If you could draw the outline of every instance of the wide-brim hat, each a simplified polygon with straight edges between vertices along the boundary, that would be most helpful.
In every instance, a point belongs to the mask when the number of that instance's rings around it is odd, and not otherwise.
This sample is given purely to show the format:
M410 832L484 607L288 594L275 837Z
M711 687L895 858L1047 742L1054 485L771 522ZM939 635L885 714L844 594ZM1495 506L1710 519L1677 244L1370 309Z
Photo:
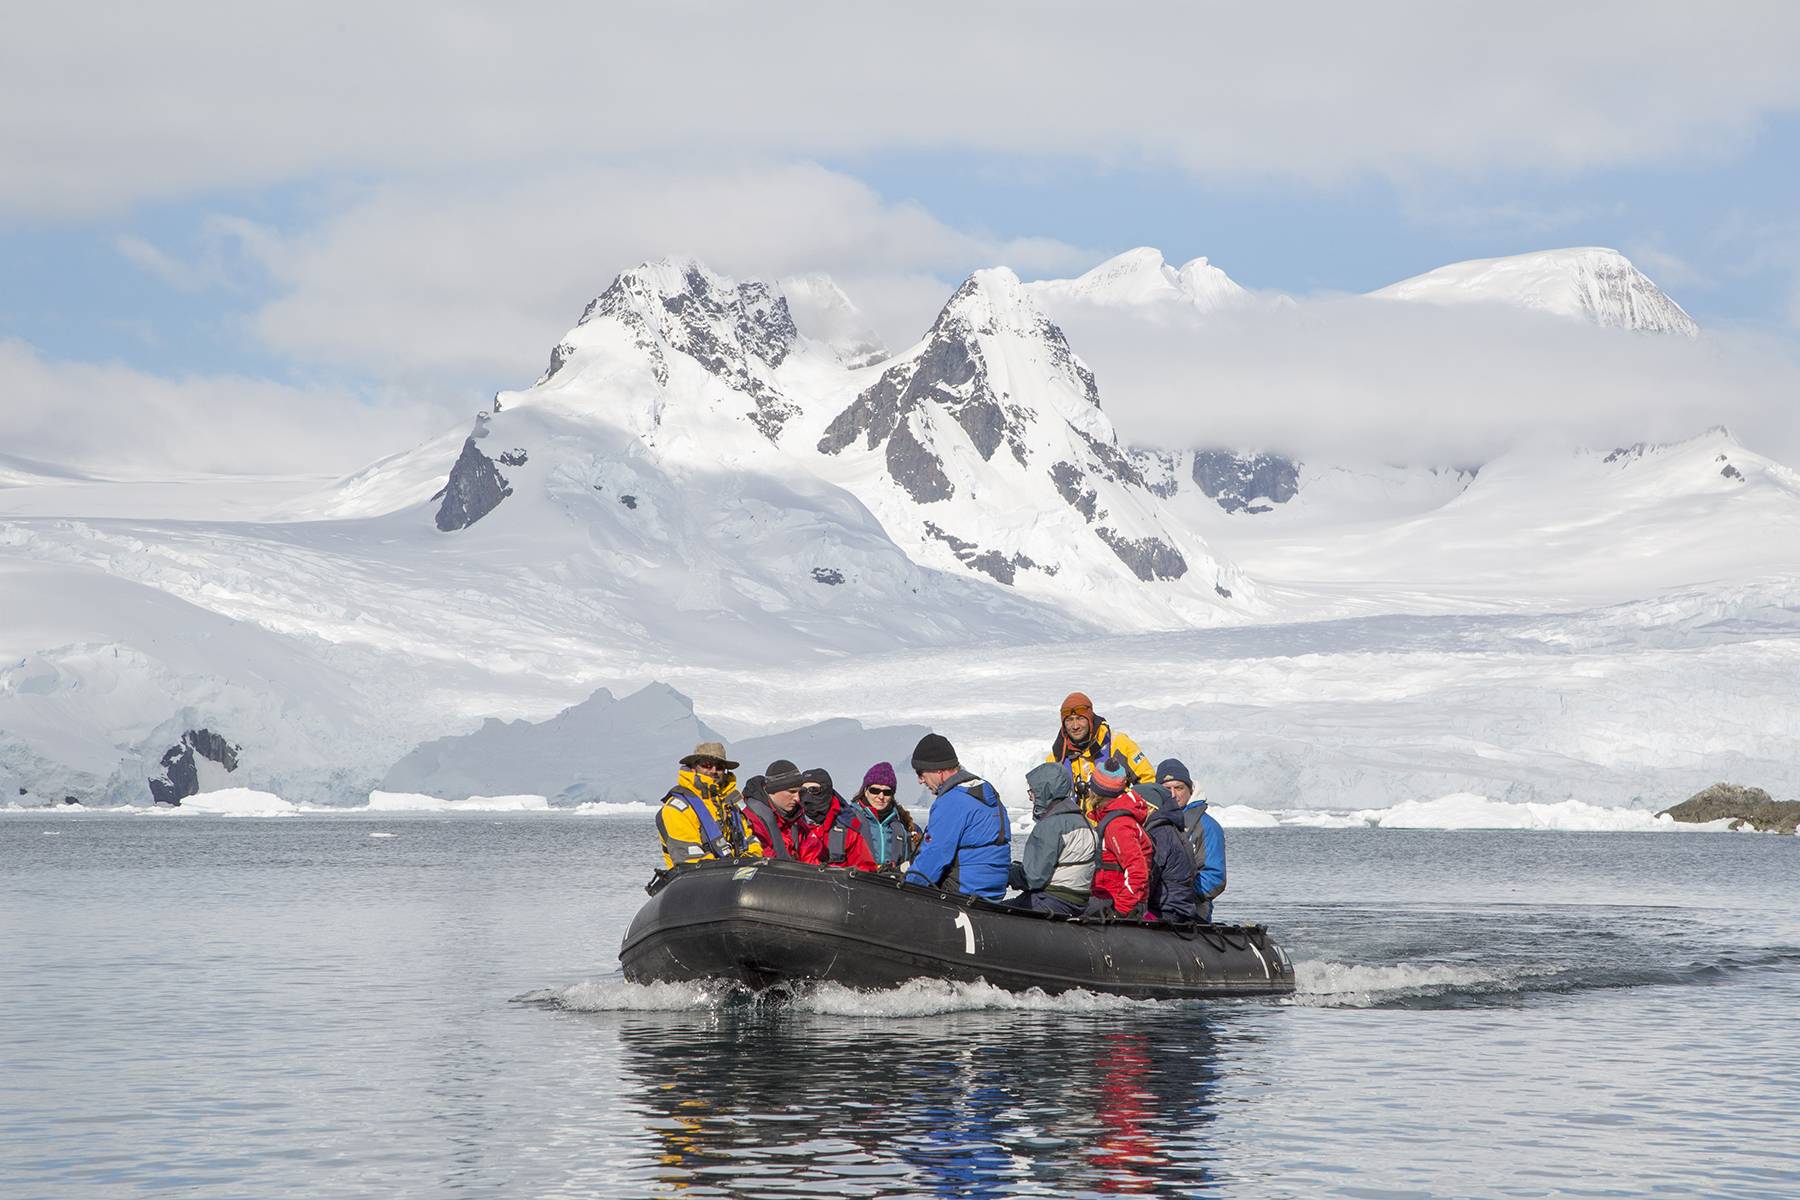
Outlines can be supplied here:
M705 760L715 760L721 762L726 770L735 770L740 764L727 758L725 747L721 742L704 742L697 745L692 753L679 760L681 766L692 769L698 762Z

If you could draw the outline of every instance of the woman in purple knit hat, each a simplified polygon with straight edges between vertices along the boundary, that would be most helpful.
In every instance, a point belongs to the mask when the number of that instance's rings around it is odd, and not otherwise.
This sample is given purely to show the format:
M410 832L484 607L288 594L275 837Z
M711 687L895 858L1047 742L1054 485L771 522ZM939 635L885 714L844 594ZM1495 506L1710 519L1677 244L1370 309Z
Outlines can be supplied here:
M883 761L874 765L866 772L861 787L852 802L863 818L862 833L879 870L896 869L913 858L923 834L896 797L897 775L891 763Z

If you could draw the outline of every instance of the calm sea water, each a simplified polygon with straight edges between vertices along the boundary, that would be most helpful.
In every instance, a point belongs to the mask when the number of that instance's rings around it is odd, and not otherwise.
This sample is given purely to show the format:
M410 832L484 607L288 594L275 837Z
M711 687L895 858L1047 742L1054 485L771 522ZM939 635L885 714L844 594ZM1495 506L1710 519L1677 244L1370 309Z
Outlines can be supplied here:
M1234 1196L1799 1196L1800 841L1747 835L1234 830L1228 914L1267 921L1301 966L1297 1000L1203 1005L1036 998L922 985L870 996L830 988L787 1004L757 1004L695 988L635 988L617 979L616 950L654 856L648 818L459 817L252 819L93 816L0 817L0 1194L23 1196L1055 1196L1228 1194Z

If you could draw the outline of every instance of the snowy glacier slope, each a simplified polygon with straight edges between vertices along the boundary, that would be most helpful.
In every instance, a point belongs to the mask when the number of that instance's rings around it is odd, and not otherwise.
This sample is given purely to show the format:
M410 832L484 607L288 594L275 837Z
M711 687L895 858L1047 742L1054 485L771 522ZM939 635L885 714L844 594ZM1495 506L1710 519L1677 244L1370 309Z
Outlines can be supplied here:
M1449 495L1440 502L1345 520L1346 507L1305 502L1253 522L1220 519L1196 504L1191 510L1206 532L1260 578L1283 581L1295 603L1309 593L1319 615L1364 612L1582 608L1617 603L1693 586L1731 588L1800 571L1800 474L1740 446L1726 430L1717 429L1680 443L1577 452L1535 450L1510 453L1466 479L1441 478Z

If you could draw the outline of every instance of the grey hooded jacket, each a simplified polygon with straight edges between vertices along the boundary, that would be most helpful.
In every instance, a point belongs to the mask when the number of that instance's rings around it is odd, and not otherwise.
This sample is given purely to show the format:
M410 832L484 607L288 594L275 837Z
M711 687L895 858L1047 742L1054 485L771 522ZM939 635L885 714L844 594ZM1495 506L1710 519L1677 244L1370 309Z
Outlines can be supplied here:
M1027 779L1036 823L1023 849L1022 866L1026 891L1040 891L1075 904L1085 904L1090 896L1095 865L1095 833L1074 796L1072 775L1066 764L1055 762L1041 764L1028 773Z

